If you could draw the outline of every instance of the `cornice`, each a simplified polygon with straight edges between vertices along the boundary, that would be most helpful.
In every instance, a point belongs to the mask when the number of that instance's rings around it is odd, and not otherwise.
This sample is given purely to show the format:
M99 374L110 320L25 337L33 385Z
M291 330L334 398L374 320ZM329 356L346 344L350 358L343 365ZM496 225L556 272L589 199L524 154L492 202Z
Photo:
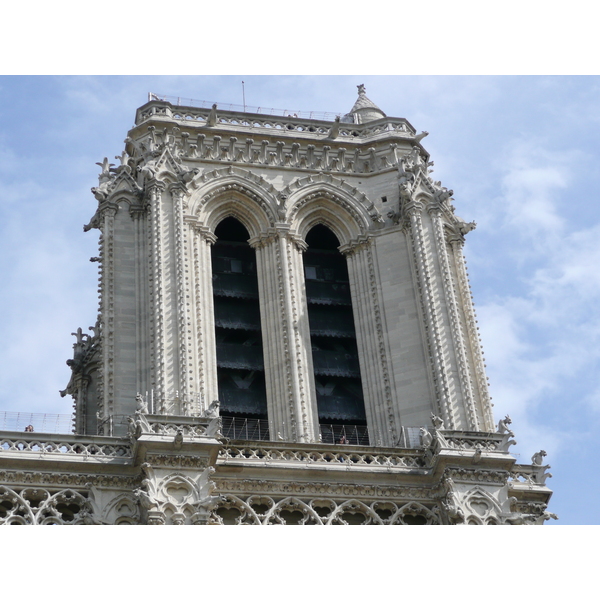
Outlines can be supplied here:
M162 127L168 121L183 129L194 131L234 132L243 135L250 135L255 132L275 138L284 138L291 137L328 142L356 144L371 143L381 137L393 138L417 143L420 139L414 127L404 118L386 117L365 123L352 123L296 117L292 115L280 116L225 110L216 105L216 109L184 106L175 106L168 102L153 99L138 109L136 113L136 124L130 133L155 122Z

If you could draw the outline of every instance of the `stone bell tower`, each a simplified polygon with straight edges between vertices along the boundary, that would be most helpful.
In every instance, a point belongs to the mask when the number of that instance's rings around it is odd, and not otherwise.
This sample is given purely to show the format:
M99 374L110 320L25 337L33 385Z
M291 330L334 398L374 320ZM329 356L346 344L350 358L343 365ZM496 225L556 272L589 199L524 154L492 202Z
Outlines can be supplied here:
M373 442L394 446L405 428L425 425L433 411L451 430L494 431L484 368L462 250L465 234L474 227L456 216L450 201L452 193L431 178L429 156L420 143L426 133L417 134L406 120L389 118L367 98L361 85L358 100L350 113L330 124L264 123L243 115L218 110L190 115L155 99L140 109L117 168L104 161L99 186L93 190L100 204L89 226L101 228L100 267L102 357L98 361L96 390L79 405L81 433L96 431L96 412L102 420L135 412L135 394L144 393L156 414L199 415L216 399L232 413L267 419L271 438L297 442L318 442L324 413L334 420L364 423Z
M74 396L76 437L100 449L121 438L123 466L103 466L122 480L87 494L78 491L96 522L186 523L437 524L541 523L554 515L545 511L550 495L540 452L530 466L518 465L507 450L514 441L508 416L495 426L462 247L473 226L455 214L451 192L431 177L433 163L421 143L427 132L418 133L407 120L388 116L367 97L362 84L352 110L344 115L269 114L207 106L179 106L154 95L139 109L117 166L104 159L95 193L99 208L85 229L99 228L100 318L89 334L77 331L71 381L62 393ZM127 517L119 517L115 497L127 508Z

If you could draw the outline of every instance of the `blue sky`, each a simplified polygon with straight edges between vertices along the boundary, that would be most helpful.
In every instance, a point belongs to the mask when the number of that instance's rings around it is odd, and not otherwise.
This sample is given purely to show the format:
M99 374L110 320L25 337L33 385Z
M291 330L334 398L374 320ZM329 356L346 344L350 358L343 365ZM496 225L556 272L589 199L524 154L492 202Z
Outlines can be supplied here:
M97 204L89 189L97 183L98 162L121 153L137 107L146 102L148 92L241 105L243 79L247 105L306 111L348 112L356 98L356 85L364 82L368 97L390 116L405 117L418 129L430 132L423 143L435 163L433 176L454 191L456 212L467 221L475 220L478 228L467 236L466 254L488 369L496 419L510 413L518 444L511 448L525 464L536 450L546 449L553 476L548 483L555 492L550 508L566 524L600 524L596 499L600 490L597 474L589 472L600 450L600 243L600 215L597 210L599 181L600 77L586 76L227 76L0 76L0 271L3 283L0 298L0 411L69 413L72 401L58 395L70 377L65 361L71 356L72 331L94 325L97 308L97 265L88 259L97 254L98 231L82 232Z

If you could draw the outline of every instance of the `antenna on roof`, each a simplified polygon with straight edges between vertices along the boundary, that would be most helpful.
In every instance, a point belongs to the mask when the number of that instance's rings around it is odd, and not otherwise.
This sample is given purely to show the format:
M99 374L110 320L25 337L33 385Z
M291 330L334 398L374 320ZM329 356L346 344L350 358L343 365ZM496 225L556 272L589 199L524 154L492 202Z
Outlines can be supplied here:
M244 113L246 110L245 93L244 81L242 79L242 87L243 97L243 101Z

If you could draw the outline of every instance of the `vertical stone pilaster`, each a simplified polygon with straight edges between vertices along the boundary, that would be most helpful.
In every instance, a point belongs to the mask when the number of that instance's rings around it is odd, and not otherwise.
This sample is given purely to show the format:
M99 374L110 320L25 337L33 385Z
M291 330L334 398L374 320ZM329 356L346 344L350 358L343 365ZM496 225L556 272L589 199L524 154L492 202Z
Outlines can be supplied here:
M424 321L425 336L436 394L437 408L438 414L442 417L447 428L455 429L457 425L457 419L452 406L450 374L444 351L444 336L439 293L435 284L436 280L435 268L432 260L431 249L422 220L423 203L416 201L409 201L405 209L410 222L409 232L412 248L412 256L416 277L416 285Z
M180 184L169 186L173 201L174 219L175 265L176 309L176 332L174 332L178 357L178 369L179 413L183 415L191 415L193 411L192 385L190 376L191 372L192 348L191 339L192 333L190 292L189 241L189 225L184 221L185 195L185 190Z
M102 392L103 392L99 407L102 419L114 414L115 387L114 383L115 337L114 325L115 319L115 271L114 238L115 217L117 212L117 205L109 204L103 210L103 215L101 257L101 316L100 321L103 334L102 353Z
M164 286L162 232L162 193L165 189L165 185L155 180L150 182L149 189L149 236L150 242L149 263L150 312L150 357L152 386L155 406L154 411L161 414L165 412L165 399L166 387L165 383L164 328Z
M462 397L455 399L459 407L463 407L467 422L460 425L461 429L478 431L480 427L475 409L471 377L464 333L462 326L460 310L456 296L454 279L449 260L447 248L447 243L439 207L433 206L428 208L433 227L435 243L435 248L441 272L441 280L450 327L453 352L456 362L458 371L459 387Z
M312 357L310 351L310 333L305 301L298 291L302 289L302 261L301 252L302 242L291 237L288 226L279 226L262 236L253 238L248 242L255 248L257 258L266 387L271 437L276 440L279 436L286 440L306 442L318 439L318 424L315 393L312 387Z
M261 327L265 370L265 378L270 435L274 439L280 438L295 440L295 423L292 423L292 396L288 389L289 341L289 324L284 311L280 288L283 276L279 256L279 248L276 242L276 236L264 234L263 236L249 240L250 245L255 249L259 290Z
M462 249L465 241L462 237L454 236L450 241L453 261L456 273L460 303L463 309L466 326L466 342L474 367L475 393L478 398L482 424L484 429L488 431L495 431L495 425L492 412L484 361L482 349L479 338L476 316L466 269L466 265Z
M352 296L352 305L356 332L364 399L371 444L394 446L399 436L399 421L394 408L390 379L388 354L379 299L379 286L375 266L371 240L363 240L339 249L346 256Z
M135 323L136 331L136 384L137 392L143 394L149 390L151 386L148 377L148 346L149 342L148 329L148 293L147 289L148 275L147 249L146 238L146 209L140 206L130 207L130 214L134 222L135 266L135 293L138 316Z
M297 383L295 400L294 405L296 417L301 432L298 438L299 442L311 442L319 440L318 411L314 386L311 343L310 342L310 329L304 282L304 266L302 254L307 248L303 240L290 234L286 230L282 230L280 240L286 251L286 258L287 276L283 280L287 300L291 315L293 346L292 376Z
M195 364L190 366L197 381L197 392L196 411L202 413L213 401L218 400L218 392L214 311L212 284L211 246L216 242L216 237L206 227L195 225L193 229L193 255L195 327L195 349L196 359Z
M104 329L105 325L104 314L104 280L106 275L103 260L105 252L105 238L101 228L101 232L99 238L99 252L98 291L99 303L97 324L102 341L101 344L101 356L102 366L104 363L104 356L105 336ZM98 370L98 384L97 393L98 405L97 407L100 418L106 417L105 404L105 383L104 368Z

